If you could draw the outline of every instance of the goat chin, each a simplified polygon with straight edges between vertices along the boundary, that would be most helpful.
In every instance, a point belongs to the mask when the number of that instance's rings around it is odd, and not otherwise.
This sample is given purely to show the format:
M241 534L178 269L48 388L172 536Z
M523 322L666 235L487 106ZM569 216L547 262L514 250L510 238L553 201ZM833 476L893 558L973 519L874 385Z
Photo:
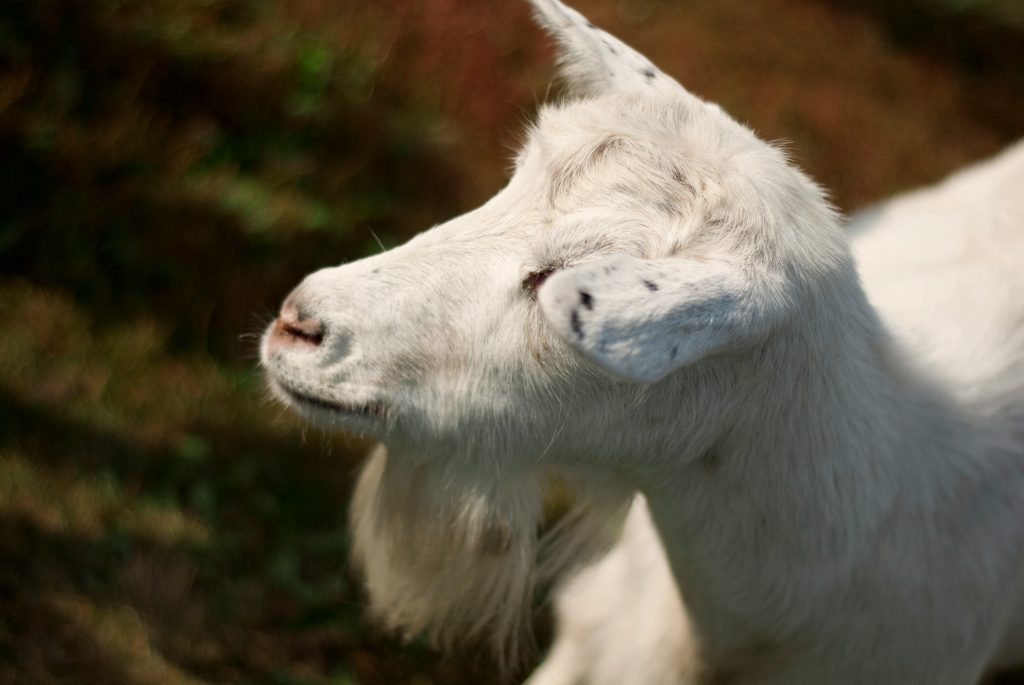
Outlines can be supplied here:
M389 457L386 448L379 446L365 464L353 496L350 521L356 570L364 577L374 617L386 626L410 638L424 634L439 648L487 640L503 670L518 667L534 651L531 610L536 591L562 583L572 572L605 553L618 540L633 493L594 473L553 473L542 469L519 478L473 477L432 464L412 463ZM553 490L559 495L557 520L549 525Z

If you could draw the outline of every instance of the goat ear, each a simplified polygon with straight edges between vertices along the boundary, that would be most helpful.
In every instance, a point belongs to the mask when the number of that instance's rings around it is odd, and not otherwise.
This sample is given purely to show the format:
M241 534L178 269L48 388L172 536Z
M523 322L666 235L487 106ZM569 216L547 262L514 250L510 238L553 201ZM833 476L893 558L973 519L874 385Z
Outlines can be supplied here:
M745 271L730 262L677 258L650 260L626 256L617 256L557 273L547 280L538 292L539 305L556 332L587 358L614 375L632 381L653 383L675 370L713 354L756 341L783 315L784 301L759 292Z
M659 70L644 56L613 36L596 27L578 12L566 6L559 0L531 0L540 23L556 38L561 48L562 71L571 88L583 95L589 95L612 91L631 91L687 94L684 88L676 81Z

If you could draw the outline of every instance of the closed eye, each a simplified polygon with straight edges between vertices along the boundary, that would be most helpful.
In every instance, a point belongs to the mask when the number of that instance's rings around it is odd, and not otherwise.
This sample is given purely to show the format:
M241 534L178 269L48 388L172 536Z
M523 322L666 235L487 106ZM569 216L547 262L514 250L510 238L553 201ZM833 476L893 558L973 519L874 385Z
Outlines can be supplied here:
M539 288L557 269L553 266L549 266L532 272L522 281L521 288L532 296L536 296L536 293Z

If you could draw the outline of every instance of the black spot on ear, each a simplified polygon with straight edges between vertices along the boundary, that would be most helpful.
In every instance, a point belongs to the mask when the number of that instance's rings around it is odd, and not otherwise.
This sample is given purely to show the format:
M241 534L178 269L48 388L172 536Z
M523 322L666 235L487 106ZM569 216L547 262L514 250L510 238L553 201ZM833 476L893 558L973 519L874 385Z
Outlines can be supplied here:
M642 75L649 81L653 80L657 75L655 71L651 68L646 68L641 71Z
M579 317L578 310L575 309L571 311L570 323L572 331L576 334L577 338L581 340L585 337L582 329L582 325Z
M644 279L642 282L645 287L650 291L654 292L659 290L659 286L655 283L649 280Z
M594 29L596 28L594 24L590 21L586 21L586 26L589 28Z
M593 299L592 295L588 292L584 291L580 291L580 302L586 309L591 310L593 309Z

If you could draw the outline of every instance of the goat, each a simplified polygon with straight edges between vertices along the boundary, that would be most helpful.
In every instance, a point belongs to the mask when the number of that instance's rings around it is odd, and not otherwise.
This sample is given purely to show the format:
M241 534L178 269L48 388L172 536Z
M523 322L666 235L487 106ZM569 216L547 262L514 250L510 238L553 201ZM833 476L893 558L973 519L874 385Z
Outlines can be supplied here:
M375 612L385 624L444 644L487 639L507 663L529 642L529 607L538 586L557 584L560 629L555 647L530 684L971 684L996 667L1024 662L1024 236L1024 144L941 185L872 210L853 223L854 241L819 189L786 156L558 0L532 0L537 15L562 47L563 71L575 97L539 112L507 186L485 205L381 254L311 274L290 294L262 342L261 357L273 392L298 414L323 427L365 433L382 440L361 474L351 509L354 549ZM552 491L571 504L559 523L538 535Z

